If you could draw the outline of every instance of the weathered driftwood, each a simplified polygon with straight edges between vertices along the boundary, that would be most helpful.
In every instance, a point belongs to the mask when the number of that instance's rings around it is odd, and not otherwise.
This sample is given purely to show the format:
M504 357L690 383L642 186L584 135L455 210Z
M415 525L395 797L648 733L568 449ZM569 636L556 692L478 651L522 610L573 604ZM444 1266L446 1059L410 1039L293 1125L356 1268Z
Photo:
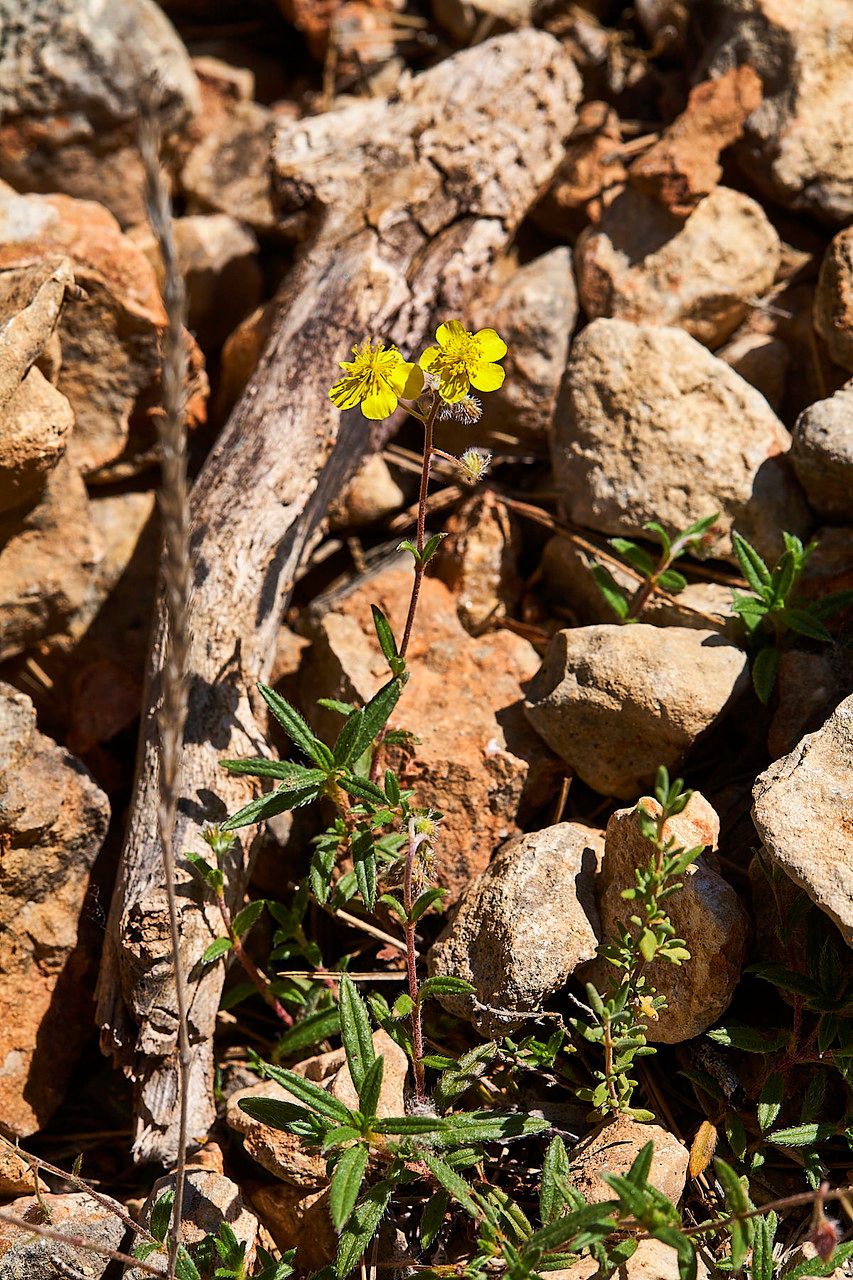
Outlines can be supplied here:
M477 277L505 247L521 218L553 173L573 123L580 86L576 69L556 41L544 33L529 31L498 38L463 53L412 80L390 101L367 101L281 129L274 159L283 218L310 233L299 263L285 283L272 336L259 368L200 475L192 496L195 592L190 701L175 849L200 850L199 825L247 802L247 780L227 777L217 764L221 757L263 753L266 749L255 716L254 683L269 671L280 620L304 546L328 504L368 447L368 432L357 413L341 426L326 393L339 361L362 335L390 335L406 352L424 341L436 315L459 315ZM163 638L160 627L153 642L137 783L99 983L98 1015L103 1045L137 1082L135 1158L171 1161L176 1153L176 1092L174 991L155 817L157 770L151 730ZM212 1037L222 982L222 966L214 966L194 981L190 1014L193 1053L189 1133L202 1137L212 1123ZM218 929L213 911L198 904L199 895L186 875L180 962L191 970ZM242 893L249 855L245 842L236 852L229 879L235 897Z

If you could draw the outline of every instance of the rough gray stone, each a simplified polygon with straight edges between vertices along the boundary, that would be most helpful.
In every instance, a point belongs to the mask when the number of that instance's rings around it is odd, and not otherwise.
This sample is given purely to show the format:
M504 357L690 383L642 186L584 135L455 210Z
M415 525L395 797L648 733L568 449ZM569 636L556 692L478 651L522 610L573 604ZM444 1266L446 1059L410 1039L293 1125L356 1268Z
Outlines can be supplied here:
M735 330L747 314L749 300L764 293L772 284L781 254L780 239L758 203L742 193L720 186L700 202L686 220L675 216L649 196L629 186L606 208L598 225L587 228L576 241L575 254L580 299L589 318L604 316L644 323L679 326L708 347L715 348Z
M642 524L653 519L674 530L685 529L698 518L719 511L719 537L711 553L735 561L729 533L735 528L772 560L782 550L781 529L805 535L812 521L805 500L783 454L790 448L790 436L763 396L681 329L633 324L623 320L597 319L574 341L556 414L553 447L555 479L570 518L578 524L610 534L642 536Z
M437 940L429 955L429 974L458 976L474 984L477 996L440 996L441 1002L448 1011L471 1021L485 1037L499 1037L522 1026L527 1017L537 1013L551 994L566 983L577 967L594 956L597 946L598 918L592 886L602 839L599 832L566 822L510 840L464 893L454 919Z
M160 109L168 127L183 129L199 109L198 85L185 47L159 6L151 0L1 0L0 9L0 176L20 191L57 192L100 201L125 225L144 217L142 170L136 143L136 130L144 88L156 81Z
M806 736L793 751L776 762L757 779L753 792L753 820L768 854L838 926L848 946L853 947L853 859L851 855L851 832L853 828L853 794L850 783L853 766L853 694L842 702L819 730Z
M749 65L761 76L764 93L762 104L749 116L743 138L734 150L745 172L777 200L793 208L809 211L827 220L842 224L853 218L853 140L848 126L853 105L853 36L849 0L714 0L704 23L711 39L703 75L720 76L735 65Z
M85 1276L87 1280L100 1280L113 1265L109 1258L84 1248L73 1246L35 1235L25 1229L0 1222L0 1280L65 1280L69 1277ZM60 1194L42 1193L39 1199L34 1196L21 1197L4 1206L12 1213L36 1226L41 1225L113 1250L120 1249L126 1229L120 1218L83 1192ZM49 1222L42 1206L47 1206L50 1216Z
M530 684L525 708L529 721L554 751L590 786L601 793L632 800L652 782L659 764L676 769L699 736L718 721L748 683L746 654L715 632L676 627L660 628L641 623L632 625L599 625L560 631L552 638L542 666Z
M814 403L801 414L794 428L791 458L796 473L815 512L826 519L853 524L853 379L827 399Z

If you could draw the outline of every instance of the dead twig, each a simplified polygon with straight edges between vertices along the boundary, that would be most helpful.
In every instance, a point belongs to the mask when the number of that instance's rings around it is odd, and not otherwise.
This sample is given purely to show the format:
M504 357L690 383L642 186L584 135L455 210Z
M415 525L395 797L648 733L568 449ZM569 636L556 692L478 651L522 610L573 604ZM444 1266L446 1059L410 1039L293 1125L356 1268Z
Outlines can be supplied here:
M174 1277L179 1243L185 1183L190 1059L187 982L180 958L180 938L173 839L180 785L180 765L188 699L189 623L191 584L184 392L187 378L187 356L184 338L186 306L185 288L177 260L168 188L159 157L160 134L153 112L143 117L140 133L140 147L145 175L145 202L152 230L157 240L164 267L164 299L169 323L163 336L162 381L164 412L158 418L161 471L159 502L163 530L162 579L168 636L161 675L161 699L156 715L159 744L160 787L157 820L168 906L178 1023L179 1131L168 1264L169 1280Z

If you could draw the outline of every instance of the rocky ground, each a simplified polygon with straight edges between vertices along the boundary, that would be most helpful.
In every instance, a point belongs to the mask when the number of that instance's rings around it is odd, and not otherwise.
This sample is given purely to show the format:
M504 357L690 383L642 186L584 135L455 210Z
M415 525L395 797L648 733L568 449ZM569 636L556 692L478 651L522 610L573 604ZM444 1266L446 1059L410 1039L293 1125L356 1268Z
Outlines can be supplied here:
M588 1199L606 1195L595 1172L654 1139L656 1184L698 1221L717 1203L701 1141L750 1172L757 1204L827 1181L850 1181L853 900L853 712L850 601L815 625L765 632L780 654L772 690L756 696L757 643L731 602L750 587L735 545L740 534L772 567L790 535L817 543L795 588L800 611L853 586L853 1L849 0L470 0L126 0L0 0L0 1133L20 1142L20 1156L0 1144L0 1207L39 1215L31 1154L67 1170L81 1154L85 1177L137 1214L163 1169L130 1160L140 1118L130 1080L100 1052L93 997L131 797L158 567L156 417L160 411L164 265L145 215L136 123L155 89L188 299L186 401L192 475L197 475L258 365L289 282L315 250L329 138L382 171L385 139L371 155L372 113L417 102L419 74L444 62L449 113L471 70L459 51L537 29L568 67L541 157L543 181L512 217L501 206L501 167L478 194L480 236L457 285L463 321L507 340L506 381L475 426L443 421L437 444L451 455L476 442L495 453L488 480L472 491L447 462L436 463L428 527L447 534L425 583L408 687L394 723L417 734L395 757L419 802L444 813L434 861L446 911L422 919L418 942L428 972L464 976L476 994L447 996L427 1020L430 1043L455 1054L494 1038L506 1055L493 1088L579 1139L571 1174ZM399 414L309 540L276 645L271 680L323 735L337 723L318 697L364 703L386 679L369 614L376 601L400 632L409 597L412 561L395 548L413 530L420 438ZM638 1092L656 1124L621 1117L601 1133L576 1098L584 1063L544 1049L590 982L607 983L598 948L630 915L622 897L644 850L635 807L663 763L695 792L671 831L678 844L707 846L670 906L691 961L655 972L669 1006L647 1029L658 1054L641 1060ZM239 1098L272 1093L251 1068L251 1050L270 1055L281 1030L257 997L232 1004L233 972L216 1025L216 1120L192 1169L191 1215L200 1233L224 1215L248 1246L297 1247L300 1274L325 1266L334 1253L325 1161L240 1111ZM278 961L287 970L350 964L393 1001L403 975L392 922L336 918L310 907L302 941ZM637 621L625 624L598 589L590 567L600 563L629 598L643 579L609 539L631 539L658 555L649 520L673 534L714 513L712 531L678 563L687 585L650 593ZM272 820L257 840L249 895L290 902L321 824L301 811ZM33 1239L0 1221L0 1278L115 1274L91 1254ZM45 1173L41 1192L55 1226L119 1249L124 1224L65 1180ZM284 1054L300 1073L352 1101L353 1083L334 1035ZM769 1073L785 1080L778 1126L819 1121L819 1142L804 1148L766 1141L756 1108ZM404 1054L378 1030L386 1070L379 1115L402 1114L411 1088ZM390 263L418 174L402 172L396 202L375 210ZM629 1280L678 1274L660 1242L647 1239L623 1270ZM777 1257L778 1275L804 1258L808 1212L792 1218ZM457 233L420 211L418 264ZM259 922L248 943L257 963L268 965L274 925ZM364 337L336 312L340 353ZM439 315L408 321L425 339Z

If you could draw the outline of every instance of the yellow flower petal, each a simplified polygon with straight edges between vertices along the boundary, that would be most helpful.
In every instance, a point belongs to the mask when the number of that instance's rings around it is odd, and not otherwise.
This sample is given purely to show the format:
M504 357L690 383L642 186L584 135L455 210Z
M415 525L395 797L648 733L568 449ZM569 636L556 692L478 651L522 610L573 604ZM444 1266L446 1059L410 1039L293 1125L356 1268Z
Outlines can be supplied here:
M439 347L433 346L426 349L419 358L419 365L422 369L429 370L441 353Z
M423 374L420 368L411 363L400 360L394 369L388 372L387 380L398 396L407 399L414 399L419 395L423 387Z
M391 415L398 406L398 397L386 381L377 380L368 395L364 399L361 406L363 415L367 418L373 420L382 420Z
M502 384L505 377L505 372L503 368L496 364L480 362L471 370L471 384L479 391L486 392L498 389Z
M329 391L329 397L336 406L342 410L352 408L359 404L366 388L367 383L362 375L351 375L341 379L333 385Z
M454 338L464 337L467 333L467 331L459 320L451 320L441 324L436 331L436 338L438 343L442 346Z
M451 404L460 402L468 393L471 384L466 370L452 367L448 370L443 368L439 371L441 380L438 389L440 397L447 403Z
M507 346L494 329L487 328L479 331L473 336L476 344L480 359L487 362L499 361L507 352Z

